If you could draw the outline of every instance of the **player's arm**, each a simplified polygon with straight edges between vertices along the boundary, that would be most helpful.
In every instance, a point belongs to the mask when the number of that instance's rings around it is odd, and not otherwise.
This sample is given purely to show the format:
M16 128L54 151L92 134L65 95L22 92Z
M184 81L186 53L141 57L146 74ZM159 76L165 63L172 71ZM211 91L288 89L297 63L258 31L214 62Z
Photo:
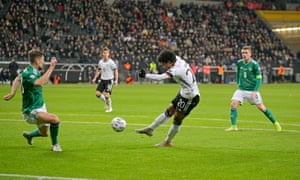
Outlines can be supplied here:
M115 82L114 81L115 85L118 85L118 75L119 77L118 73L118 69L117 68L114 70L114 74Z
M256 99L257 97L257 93L259 90L260 86L262 82L262 77L259 65L257 63L254 67L254 69L256 84L254 90L253 92L252 90L252 95L251 95L253 99Z
M238 62L236 65L237 69L236 76L236 81L239 86L240 73L240 70Z
M255 70L256 74L255 72L256 84L254 90L257 91L259 91L260 85L261 87L262 80L262 76L259 65L257 63L255 66Z
M92 82L95 83L97 79L100 74L101 70L98 68L97 68L93 79Z
M149 74L148 72L145 76L145 78L159 81L162 80L170 78L172 76L168 73L156 74Z
M19 74L15 79L13 83L11 88L11 92L8 94L4 96L3 95L3 99L7 101L11 99L15 96L16 92L19 87L21 83L21 79L22 79L21 75Z
M49 78L50 78L50 76L55 68L57 61L56 57L52 57L51 60L50 65L47 71L38 79L34 81L34 85L37 86L42 86L47 83Z
M139 75L141 78L145 78L159 81L162 80L166 79L171 78L171 74L170 74L167 72L160 74L158 74L146 73L144 69L141 69L139 73Z

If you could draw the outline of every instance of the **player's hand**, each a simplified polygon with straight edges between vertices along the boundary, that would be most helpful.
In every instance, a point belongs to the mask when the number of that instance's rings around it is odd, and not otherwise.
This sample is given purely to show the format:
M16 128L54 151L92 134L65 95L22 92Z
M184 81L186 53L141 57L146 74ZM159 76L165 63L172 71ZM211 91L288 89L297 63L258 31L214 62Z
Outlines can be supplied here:
M51 57L50 66L55 67L56 63L57 65L57 61L56 57Z
M14 94L10 93L8 94L4 96L3 95L3 100L6 100L7 101L13 98L14 96Z
M142 68L139 72L139 77L144 78L145 78L146 74L145 70L143 69Z
M118 86L118 81L114 81L114 85L117 86Z

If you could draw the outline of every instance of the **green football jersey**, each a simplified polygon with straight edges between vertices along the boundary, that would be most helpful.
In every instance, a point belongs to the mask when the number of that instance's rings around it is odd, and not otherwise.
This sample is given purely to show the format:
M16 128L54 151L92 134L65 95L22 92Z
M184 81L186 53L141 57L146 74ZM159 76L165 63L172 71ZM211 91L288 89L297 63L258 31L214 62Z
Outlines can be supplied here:
M42 107L44 103L42 92L42 86L36 86L35 87L34 82L41 77L41 72L31 66L29 66L25 68L25 69L22 73L22 91L23 99L22 112L25 113L30 113L32 110L37 109Z
M243 59L239 59L237 63L237 71L236 78L237 82L239 85L239 89L243 90L252 91L258 91L260 86L262 77L259 65L255 60L251 59L247 62L249 63L245 63Z

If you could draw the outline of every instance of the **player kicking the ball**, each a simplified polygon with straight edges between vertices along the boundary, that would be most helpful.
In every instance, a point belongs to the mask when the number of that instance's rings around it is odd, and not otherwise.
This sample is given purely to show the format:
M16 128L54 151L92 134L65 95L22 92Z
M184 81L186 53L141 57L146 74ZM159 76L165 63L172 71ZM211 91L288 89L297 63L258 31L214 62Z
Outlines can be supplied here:
M105 102L106 106L105 107L105 112L112 112L112 101L110 96L112 92L113 84L118 85L118 69L114 61L110 58L109 59L110 54L110 50L107 47L103 48L102 57L98 64L98 69L96 69L96 73L92 81L94 84L100 74L100 81L97 87L96 92L96 97Z
M149 74L142 70L140 71L139 76L142 78L147 78L153 80L158 80L158 81L170 78L173 78L181 87L180 91L177 95L172 101L169 107L153 121L153 123L146 127L142 129L137 129L136 132L141 134L145 134L149 136L152 136L155 129L162 124L166 122L174 115L173 123L169 129L168 133L165 139L160 143L155 146L162 147L166 146L168 147L172 146L172 141L175 136L180 129L183 119L196 107L200 100L200 95L196 79L190 67L184 60L177 56L171 51L167 50L163 50L158 56L158 60L166 71L165 73L161 74Z
M255 104L258 109L265 114L265 115L274 125L277 131L283 131L278 121L276 121L272 114L270 110L266 108L262 101L262 98L259 92L259 88L261 84L262 77L259 65L256 61L251 58L251 46L244 46L241 51L243 59L238 60L237 67L236 80L238 84L238 89L234 92L231 103L231 109L230 113L231 123L232 126L224 130L229 131L238 131L237 124L237 109L238 105L242 105L242 104L245 99L251 104Z
M3 97L4 100L8 100L12 99L15 95L16 91L21 84L22 86L22 101L23 99L22 110L23 116L26 121L31 124L36 124L38 128L30 132L24 132L23 135L26 139L29 145L32 145L34 137L44 137L48 136L48 130L50 125L50 135L52 142L52 151L60 152L62 149L58 143L58 139L59 123L60 123L59 119L55 114L51 114L47 112L46 106L44 102L42 91L42 86L46 84L51 74L55 68L57 61L55 57L52 57L48 70L42 75L40 71L43 69L44 63L44 55L41 51L33 50L28 53L29 55L30 65L25 68L21 75L17 76L12 85L11 92Z

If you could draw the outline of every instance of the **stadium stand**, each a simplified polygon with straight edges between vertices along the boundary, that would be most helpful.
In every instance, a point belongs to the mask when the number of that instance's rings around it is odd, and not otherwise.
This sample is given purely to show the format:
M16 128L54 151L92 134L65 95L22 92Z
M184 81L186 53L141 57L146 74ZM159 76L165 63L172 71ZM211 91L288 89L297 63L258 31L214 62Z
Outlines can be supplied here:
M142 68L148 67L151 60L155 60L158 53L161 49L167 47L177 51L178 55L201 66L206 60L212 67L221 64L231 67L240 56L240 50L243 45L249 45L253 46L255 58L264 66L278 67L281 63L288 68L296 62L296 52L289 48L280 37L273 33L266 23L255 13L254 9L272 9L274 4L266 3L260 3L263 1L233 1L211 5L191 3L181 3L178 7L171 3L152 3L148 1L115 0L111 5L105 1L57 0L39 1L35 0L29 1L22 0L10 1L2 0L0 4L1 9L0 30L0 38L1 42L0 51L0 61L9 61L13 56L19 61L27 61L27 50L34 48L41 48L47 57L55 55L64 63L70 63L97 64L101 47L106 46L111 47L113 57L120 64L131 62L133 67L138 62ZM249 9L250 3L256 2L262 6ZM228 2L232 3L229 7Z

